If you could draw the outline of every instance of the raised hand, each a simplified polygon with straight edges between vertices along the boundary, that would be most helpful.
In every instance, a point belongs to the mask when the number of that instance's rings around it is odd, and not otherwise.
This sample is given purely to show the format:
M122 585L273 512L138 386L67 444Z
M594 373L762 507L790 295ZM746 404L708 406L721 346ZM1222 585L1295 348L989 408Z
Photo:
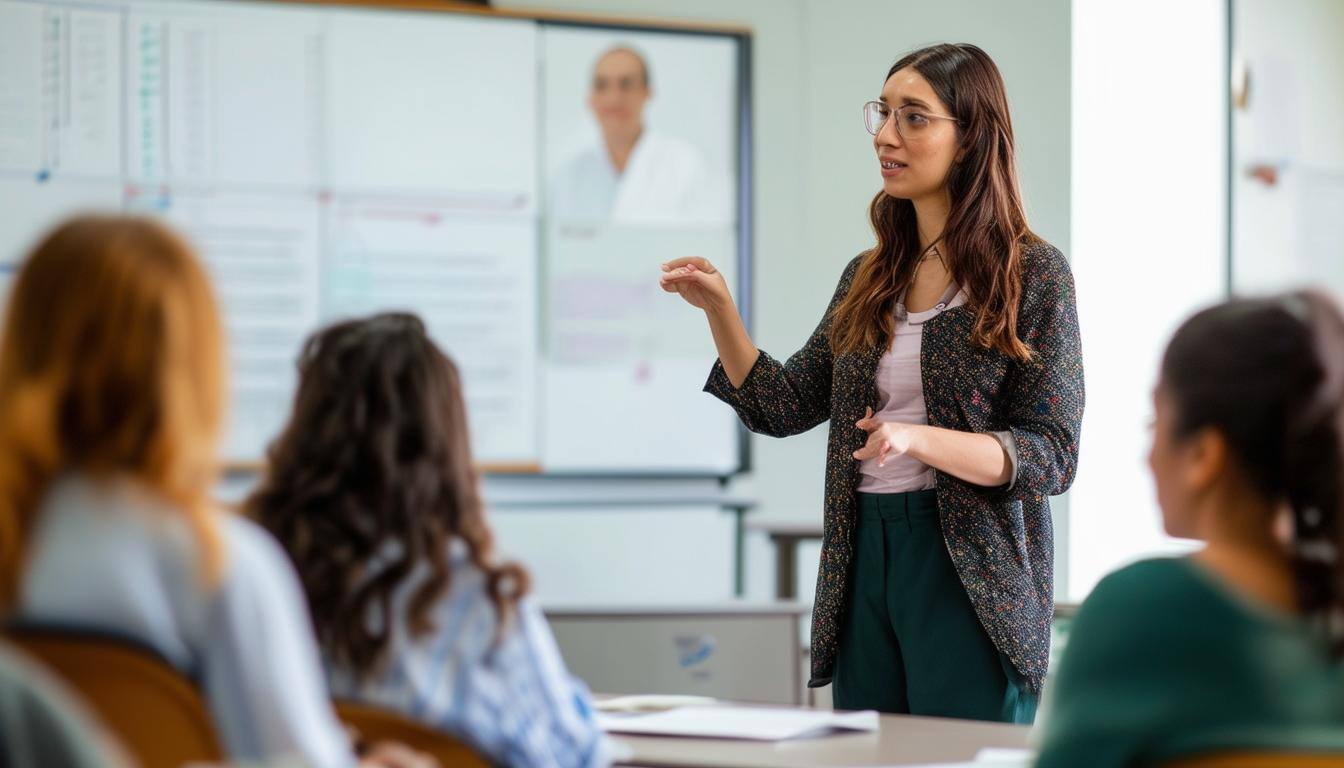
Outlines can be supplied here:
M717 312L733 307L731 295L723 275L706 259L698 257L682 257L662 264L662 273L659 282L664 291L677 293L691 305L708 312Z

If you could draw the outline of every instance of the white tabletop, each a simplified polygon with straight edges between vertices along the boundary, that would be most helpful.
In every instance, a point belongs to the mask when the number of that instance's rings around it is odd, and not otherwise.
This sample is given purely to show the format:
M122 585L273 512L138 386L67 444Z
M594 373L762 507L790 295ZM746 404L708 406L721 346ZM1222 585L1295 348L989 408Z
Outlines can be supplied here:
M983 748L1026 748L1030 727L972 721L882 714L877 733L846 734L772 743L688 738L612 736L615 741L629 748L633 757L620 765L657 767L752 768L801 768L805 766L887 766L969 761Z

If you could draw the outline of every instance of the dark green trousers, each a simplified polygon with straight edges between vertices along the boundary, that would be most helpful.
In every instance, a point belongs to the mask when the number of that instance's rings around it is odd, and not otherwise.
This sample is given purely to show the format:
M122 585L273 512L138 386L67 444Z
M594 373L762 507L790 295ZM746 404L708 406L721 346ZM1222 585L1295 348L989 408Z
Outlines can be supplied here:
M833 684L834 705L838 709L874 709L884 712L1031 724L1038 697L1025 689L1023 678L993 644L978 619L948 553L940 527L935 492L923 491L897 494L859 494L852 574L847 612L841 628Z

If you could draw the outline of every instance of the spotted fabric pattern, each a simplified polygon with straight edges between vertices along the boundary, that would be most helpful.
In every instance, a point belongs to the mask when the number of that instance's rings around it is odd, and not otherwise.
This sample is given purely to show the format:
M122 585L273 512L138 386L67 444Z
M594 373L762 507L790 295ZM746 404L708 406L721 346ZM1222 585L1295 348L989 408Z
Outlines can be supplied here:
M1030 362L1018 361L971 343L974 311L966 306L946 310L924 325L921 355L922 385L930 426L977 433L1012 431L1018 452L1018 475L1009 487L987 488L973 485L941 472L936 473L939 514L945 544L987 635L1025 679L1028 689L1039 692L1046 673L1053 608L1053 532L1048 497L1068 490L1076 470L1084 395L1083 363L1072 273L1061 251L1041 241L1024 250L1017 334L1036 354ZM846 607L861 464L851 456L866 441L866 433L854 426L868 406L879 411L876 374L881 347L832 356L828 336L831 313L849 289L862 255L848 263L822 320L802 348L782 363L762 351L740 389L731 384L720 360L714 364L704 390L732 406L748 430L773 437L795 436L830 419L823 505L823 538L811 630L811 688L830 683Z

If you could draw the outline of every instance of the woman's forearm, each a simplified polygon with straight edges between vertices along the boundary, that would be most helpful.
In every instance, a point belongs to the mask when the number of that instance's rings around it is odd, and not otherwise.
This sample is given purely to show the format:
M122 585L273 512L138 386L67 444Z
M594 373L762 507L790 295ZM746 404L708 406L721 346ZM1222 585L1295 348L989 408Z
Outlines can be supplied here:
M736 388L740 388L754 365L760 353L746 330L735 305L729 304L726 308L706 311L712 336L725 371L732 385Z
M1012 466L1003 446L997 438L988 434L957 431L923 425L913 425L908 455L931 467L978 486L995 487L1008 483L1012 476Z

